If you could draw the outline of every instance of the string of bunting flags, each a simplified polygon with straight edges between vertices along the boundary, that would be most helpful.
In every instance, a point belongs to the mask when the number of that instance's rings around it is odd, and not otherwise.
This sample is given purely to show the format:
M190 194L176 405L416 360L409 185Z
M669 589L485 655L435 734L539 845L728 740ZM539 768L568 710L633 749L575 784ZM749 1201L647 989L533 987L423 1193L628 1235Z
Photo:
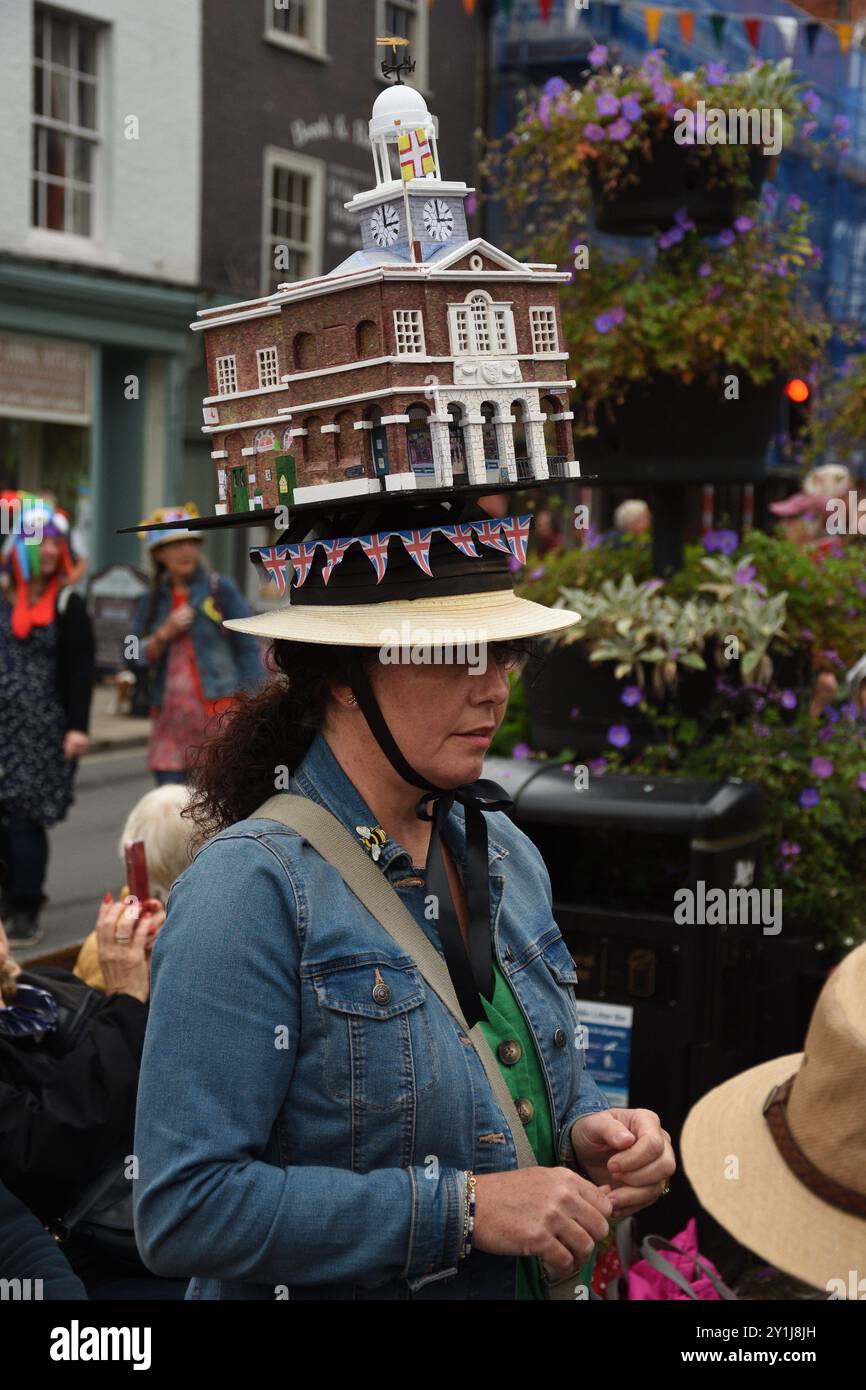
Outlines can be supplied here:
M616 37L620 11L643 11L648 43L655 45L663 19L667 16L675 15L682 39L687 47L691 45L696 18L700 16L709 20L717 46L722 47L724 31L729 21L741 21L753 50L757 51L763 26L775 26L782 39L786 55L792 55L799 30L803 30L808 52L813 54L821 29L831 30L835 33L842 55L846 54L853 43L858 45L866 33L866 21L802 19L798 17L766 14L746 15L690 9L672 5L637 5L621 4L619 0L591 0L592 6L603 4L610 12L610 36ZM552 18L554 0L535 0L539 14L546 23ZM498 0L499 11L508 17L513 13L515 0ZM477 0L463 0L464 11L471 17L475 13ZM432 8L436 0L427 0L428 6ZM586 9L588 5L581 4L575 8Z
M333 571L352 544L359 544L375 569L378 584L383 578L387 569L389 540L399 536L406 551L423 572L433 578L429 557L430 541L434 532L439 532L466 555L480 559L475 541L503 552L510 552L521 565L526 564L526 548L532 518L531 513L510 517L420 528L383 531L365 535L295 543L286 543L251 549L251 556L273 582L279 594L285 594L287 587L287 567L290 563L294 571L293 588L299 588L309 576L318 546L324 551L323 580L327 584Z

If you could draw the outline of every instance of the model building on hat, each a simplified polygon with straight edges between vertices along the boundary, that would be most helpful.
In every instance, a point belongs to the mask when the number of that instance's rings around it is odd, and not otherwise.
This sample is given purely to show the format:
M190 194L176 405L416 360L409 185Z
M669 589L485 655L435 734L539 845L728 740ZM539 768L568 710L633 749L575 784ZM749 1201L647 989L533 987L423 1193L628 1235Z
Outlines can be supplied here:
M396 81L377 97L369 127L375 183L344 206L358 218L362 247L325 276L285 283L267 297L201 311L193 328L205 338L209 393L204 402L204 431L210 438L218 485L218 515L327 502L376 494L577 477L568 405L567 352L562 330L557 288L569 275L551 264L521 263L481 238L469 238L465 204L474 189L445 177L439 163L436 121L419 92L402 82L399 64ZM293 200L293 174L287 172L273 233L289 250L305 212Z

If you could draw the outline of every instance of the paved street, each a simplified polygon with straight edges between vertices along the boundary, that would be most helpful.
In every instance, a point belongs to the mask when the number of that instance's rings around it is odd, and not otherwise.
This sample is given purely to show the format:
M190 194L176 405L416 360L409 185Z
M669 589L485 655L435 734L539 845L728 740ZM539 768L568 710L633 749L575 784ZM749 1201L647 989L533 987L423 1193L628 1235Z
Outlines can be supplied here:
M50 860L46 889L49 899L41 915L46 934L32 954L41 954L82 939L93 927L100 898L109 888L116 894L125 881L123 861L117 856L117 845L125 819L138 798L155 784L145 765L145 749L97 753L82 760L76 783L76 799L66 819L50 832Z

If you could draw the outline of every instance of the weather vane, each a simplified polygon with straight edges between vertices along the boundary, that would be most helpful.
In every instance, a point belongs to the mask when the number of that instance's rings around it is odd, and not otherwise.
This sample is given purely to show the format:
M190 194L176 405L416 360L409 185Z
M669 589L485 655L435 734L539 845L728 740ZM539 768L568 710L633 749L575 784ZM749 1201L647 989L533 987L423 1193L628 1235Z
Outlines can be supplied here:
M376 39L377 46L386 46L392 49L393 59L390 63L386 60L381 63L381 70L386 79L395 74L395 84L403 84L401 73L413 73L417 64L409 59L408 52L402 61L397 62L397 48L402 47L408 47L409 42L408 38L391 36Z

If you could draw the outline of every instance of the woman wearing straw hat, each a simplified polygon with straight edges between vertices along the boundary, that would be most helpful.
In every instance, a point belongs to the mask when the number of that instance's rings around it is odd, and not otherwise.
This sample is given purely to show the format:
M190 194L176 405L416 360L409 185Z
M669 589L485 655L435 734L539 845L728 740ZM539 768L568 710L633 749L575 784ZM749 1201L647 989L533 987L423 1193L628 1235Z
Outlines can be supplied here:
M669 1138L652 1111L611 1108L586 1070L573 961L552 916L550 882L539 852L504 813L511 804L502 788L480 777L485 751L506 710L509 671L530 639L578 620L515 596L509 559L524 560L529 517L486 518L460 504L371 498L359 515L332 505L298 518L287 545L257 553L270 574L292 560L291 606L228 626L270 638L281 678L256 697L243 699L220 735L204 747L194 778L193 809L204 845L171 890L166 923L153 951L154 986L137 1113L136 1231L146 1264L155 1272L194 1275L187 1297L282 1299L494 1299L587 1296L586 1267L611 1218L637 1211L661 1195L675 1166Z
M94 664L93 632L83 599L71 587L73 560L68 546L69 524L66 515L43 499L20 493L3 497L16 522L4 549L13 592L0 594L0 855L10 867L0 911L6 918L10 941L19 949L37 945L44 933L38 918L46 899L43 889L49 857L48 829L63 819L74 799L74 780L79 758L87 751Z
M189 751L203 741L212 718L231 706L237 690L256 690L265 677L260 646L252 637L222 629L222 619L247 617L251 610L235 584L229 577L209 572L201 558L202 535L192 534L182 524L199 516L193 502L184 507L157 509L148 520L163 527L145 533L153 574L151 590L140 600L133 628L143 647L127 664L137 672L153 671L149 709L153 721L147 760L157 785L186 781Z
M851 951L830 974L815 1006L802 1053L775 1058L738 1075L710 1091L689 1112L681 1136L683 1167L701 1204L740 1242L780 1269L835 1298L866 1298L866 943Z

